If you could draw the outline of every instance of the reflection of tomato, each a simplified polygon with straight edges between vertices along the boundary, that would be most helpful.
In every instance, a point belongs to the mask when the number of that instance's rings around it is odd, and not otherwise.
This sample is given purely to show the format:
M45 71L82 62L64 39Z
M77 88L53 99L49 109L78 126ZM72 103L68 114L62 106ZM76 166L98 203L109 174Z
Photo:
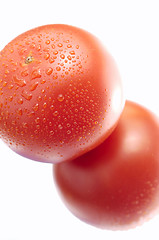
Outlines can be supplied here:
M112 58L97 39L89 33L75 27L64 25L47 25L31 30L17 37L2 50L0 54L0 136L13 150L31 159L48 162L58 162L74 158L95 147L107 137L114 129L123 107L123 101L119 74L115 63Z
M64 201L69 209L78 217L82 220L98 227L112 229L123 229L133 227L149 217L159 207L159 125L158 121L152 113L137 104L127 101L123 114L117 127L108 139L98 147L82 156L72 161L65 163L61 163L54 166L54 176L57 187Z

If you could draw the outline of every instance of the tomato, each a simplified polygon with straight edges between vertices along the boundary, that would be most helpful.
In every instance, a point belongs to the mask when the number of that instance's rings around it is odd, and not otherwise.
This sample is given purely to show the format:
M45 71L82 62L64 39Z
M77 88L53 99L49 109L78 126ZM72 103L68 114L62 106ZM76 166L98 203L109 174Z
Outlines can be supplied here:
M11 149L20 154L31 159L41 161L55 163L75 158L95 147L105 140L115 127L122 111L124 103L120 76L115 62L96 37L84 30L71 26L59 24L43 26L30 30L22 34L10 42L0 53L0 137Z
M158 211L159 207L159 121L150 111L135 103L127 101L121 118L115 130L101 145L89 152L72 161L56 164L53 171L56 186L64 202L71 212L80 219L97 227L114 230L122 230L132 228L142 223Z

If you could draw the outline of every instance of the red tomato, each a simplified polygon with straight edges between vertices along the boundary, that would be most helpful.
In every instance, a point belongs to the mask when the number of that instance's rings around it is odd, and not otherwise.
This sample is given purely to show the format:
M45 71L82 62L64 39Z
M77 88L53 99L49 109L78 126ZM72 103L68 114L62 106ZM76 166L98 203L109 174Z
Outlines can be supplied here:
M123 108L123 100L121 83L120 78L115 62L109 54L95 37L89 33L81 29L72 26L62 25L47 25L26 32L16 38L7 45L0 53L0 137L11 149L24 156L35 160L56 163L77 157L98 145L108 137L116 125Z
M72 161L58 164L54 166L54 178L59 192L66 205L74 215L84 221L97 227L115 230L122 230L137 226L154 214L159 208L159 123L157 118L150 112L144 108L134 103L127 101L125 108L118 125L110 137L95 149Z

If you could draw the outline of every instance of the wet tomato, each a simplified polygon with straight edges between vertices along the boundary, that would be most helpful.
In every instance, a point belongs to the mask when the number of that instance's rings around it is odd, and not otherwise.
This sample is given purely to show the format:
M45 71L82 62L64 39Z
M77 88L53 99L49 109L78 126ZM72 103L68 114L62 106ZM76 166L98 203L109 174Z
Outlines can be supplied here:
M43 26L33 29L22 34L10 42L0 53L0 137L14 151L28 158L40 161L56 163L77 157L95 147L102 142L108 137L116 125L123 108L123 100L121 83L120 78L115 62L99 41L91 34L81 29L72 26L56 24Z
M139 105L127 100L126 105L118 125L114 131L100 146L78 158L72 161L58 164L54 166L54 177L57 188L66 205L72 213L82 220L97 227L115 230L121 230L135 227L151 217L158 211L159 207L159 121L151 112Z

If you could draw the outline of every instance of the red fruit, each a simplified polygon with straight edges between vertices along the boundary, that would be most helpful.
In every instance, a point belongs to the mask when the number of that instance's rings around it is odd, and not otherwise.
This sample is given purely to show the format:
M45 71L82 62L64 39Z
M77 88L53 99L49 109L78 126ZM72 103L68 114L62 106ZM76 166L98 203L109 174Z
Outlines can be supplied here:
M95 149L72 161L58 164L54 166L54 176L56 184L60 194L66 205L72 213L82 220L97 227L119 230L127 229L139 225L154 215L159 209L159 120L150 112L144 108L134 103L127 101L122 115L117 127L108 139Z
M89 33L76 27L64 25L48 25L39 27L24 33L13 40L1 51L0 56L0 135L2 140L14 151L24 156L35 160L55 163L75 158L95 147L102 142L108 137L115 127L122 111L123 107L123 101L120 77L114 60L95 37Z

